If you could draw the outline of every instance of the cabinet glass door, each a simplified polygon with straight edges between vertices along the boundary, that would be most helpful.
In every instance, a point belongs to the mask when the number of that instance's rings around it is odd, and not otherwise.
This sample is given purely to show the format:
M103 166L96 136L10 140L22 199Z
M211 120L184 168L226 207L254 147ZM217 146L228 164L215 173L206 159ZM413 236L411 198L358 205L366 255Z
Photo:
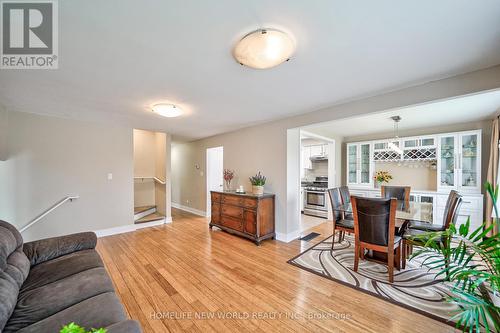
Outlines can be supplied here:
M455 156L456 136L450 136L441 138L441 146L439 160L440 158L440 170L437 171L440 173L440 186L445 187L451 187L455 186Z
M461 151L459 155L459 168L461 169L461 173L460 186L465 187L477 187L478 185L478 142L478 138L477 134L469 134L461 136Z
M360 182L363 184L370 184L371 180L370 173L370 166L371 162L370 155L370 144L361 144L360 147Z
M353 184L357 183L357 146L355 145L349 145L348 148L348 182Z
M404 148L410 148L417 147L418 145L418 139L414 138L415 139L405 139L404 142Z

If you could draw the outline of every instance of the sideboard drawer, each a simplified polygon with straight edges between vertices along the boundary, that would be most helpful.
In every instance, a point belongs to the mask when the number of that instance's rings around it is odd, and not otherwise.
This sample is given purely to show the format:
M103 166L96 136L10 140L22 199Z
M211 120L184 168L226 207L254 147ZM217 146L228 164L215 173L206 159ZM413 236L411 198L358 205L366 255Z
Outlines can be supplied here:
M252 235L257 235L257 216L256 212L248 210L244 210L244 220L243 218L244 225L244 232Z
M238 206L242 206L243 204L243 200L245 199L236 196L230 195L226 195L222 197L221 202L225 204L235 205Z
M254 209L256 209L258 204L257 200L256 199L244 198L242 203L245 208Z
M236 206L225 204L223 204L221 208L221 211L223 215L234 217L239 219L243 218L243 208Z
M239 231L243 231L243 223L242 219L239 219L227 216L222 215L221 218L221 224L226 227L231 229Z
M212 192L211 195L211 201L214 202L220 202L221 200L221 195L218 193Z

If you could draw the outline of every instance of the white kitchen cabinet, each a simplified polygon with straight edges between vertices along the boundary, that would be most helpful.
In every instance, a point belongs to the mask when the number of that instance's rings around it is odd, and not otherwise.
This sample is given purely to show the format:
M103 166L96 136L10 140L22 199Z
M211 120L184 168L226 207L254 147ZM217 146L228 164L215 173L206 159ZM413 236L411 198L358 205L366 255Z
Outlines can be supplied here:
M467 219L470 218L470 227L469 231L473 231L483 224L483 195L464 195L462 198L462 204L460 208L456 224L457 228L462 224L466 223ZM443 220L445 208L448 197L448 195L440 194L437 198L437 213L436 219L434 223L441 225L443 224Z
M438 190L446 191L455 189L461 193L480 193L481 189L481 130L473 131L445 134L439 136L438 153L438 159L437 163L438 171L437 179L438 185Z
M437 151L436 136L421 136L419 137L414 137L404 138L402 141L403 156L402 159L406 161L413 161L432 160L436 160L436 149Z
M373 187L373 157L372 144L368 142L363 143L347 144L347 184L356 187Z

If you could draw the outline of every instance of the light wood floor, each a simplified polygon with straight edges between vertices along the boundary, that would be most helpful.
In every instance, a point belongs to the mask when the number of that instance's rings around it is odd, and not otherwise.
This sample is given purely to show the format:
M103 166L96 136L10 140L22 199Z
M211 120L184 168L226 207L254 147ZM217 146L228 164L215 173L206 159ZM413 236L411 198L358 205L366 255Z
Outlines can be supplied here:
M218 230L209 231L206 219L174 209L174 223L99 239L98 249L114 282L117 291L130 317L140 321L145 332L222 332L226 331L259 332L281 332L304 331L323 332L453 332L452 327L287 264L287 260L331 234L331 225L327 222L310 230L322 233L309 243L296 241L287 244L276 241L264 241L260 248L251 242ZM336 314L344 315L344 319L335 319Z

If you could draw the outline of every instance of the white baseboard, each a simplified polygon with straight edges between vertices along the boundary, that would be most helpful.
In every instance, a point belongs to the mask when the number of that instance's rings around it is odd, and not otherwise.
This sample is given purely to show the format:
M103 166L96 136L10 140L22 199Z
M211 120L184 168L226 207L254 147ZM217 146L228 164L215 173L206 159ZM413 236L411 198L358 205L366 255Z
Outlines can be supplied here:
M169 217L162 220L155 221L137 224L133 224L116 227L98 230L94 231L98 238L103 237L124 233L128 232L132 232L140 229L157 226L163 224L172 223L172 219L173 218Z
M156 207L154 207L150 209L134 215L134 221L136 221L148 215L156 212Z
M196 215L204 217L207 217L207 215L205 211L200 210L193 208L181 205L182 204L174 203L172 201L171 206L173 207L184 211L189 212Z
M289 233L282 233L276 232L276 240L277 240L288 243L300 237L300 230L296 230L296 231Z

